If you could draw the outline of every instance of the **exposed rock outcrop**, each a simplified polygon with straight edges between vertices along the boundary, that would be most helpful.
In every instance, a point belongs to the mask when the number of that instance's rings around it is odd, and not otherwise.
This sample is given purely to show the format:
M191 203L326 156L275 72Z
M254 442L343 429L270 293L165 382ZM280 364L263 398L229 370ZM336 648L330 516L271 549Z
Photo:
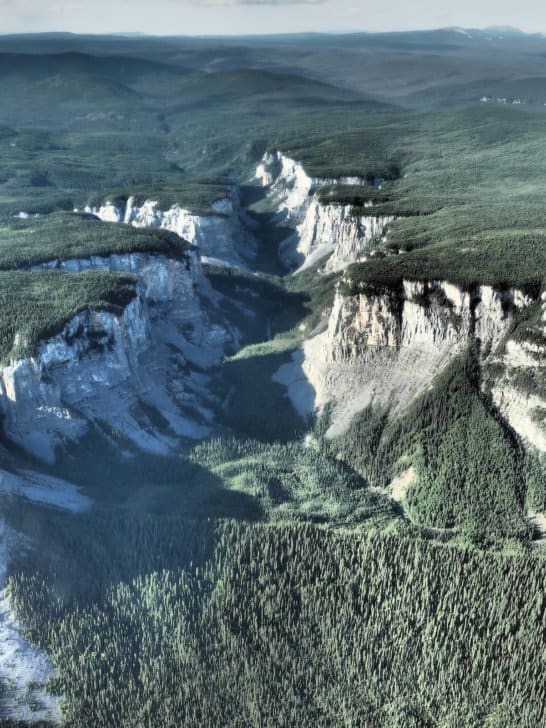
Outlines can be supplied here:
M141 204L137 204L134 197L129 197L126 202L115 202L107 201L101 206L87 206L84 211L106 222L123 223L139 228L156 228L168 230L177 234L200 249L202 255L233 264L245 267L245 260L251 260L255 253L255 241L240 217L238 190L234 187L230 196L213 203L210 214L196 214L180 205L174 205L167 209L162 209L158 201L146 200Z
M141 295L152 301L177 301L187 303L194 298L194 287L203 283L201 260L197 251L187 251L181 260L175 260L162 255L143 253L113 254L106 256L93 256L63 260L56 259L32 266L32 270L49 269L57 269L74 273L89 270L102 270L112 272L128 272L137 275L139 281Z
M535 447L540 453L546 453L546 399L544 395L546 378L546 340L543 346L523 341L509 340L500 356L495 361L501 365L501 374L495 380L491 389L493 401L505 419L524 441ZM533 387L534 382L542 382L542 387L538 390Z
M288 267L302 270L314 264L326 256L330 256L324 268L326 273L341 270L349 264L362 260L368 250L381 240L388 225L395 219L391 216L374 216L355 213L352 206L339 204L322 204L316 192L322 187L332 185L356 185L361 187L372 184L379 185L382 180L369 181L362 177L312 178L306 172L302 164L278 152L274 154L266 154L255 172L263 186L269 187L270 196L279 216L295 229L280 246L279 254L281 259Z
M264 187L270 187L271 194L280 196L278 209L290 219L300 222L310 201L310 197L317 188L332 185L364 186L368 184L366 178L357 176L333 178L310 177L301 163L278 151L274 154L266 153L256 170L256 177ZM379 185L380 180L374 182Z
M39 344L33 357L13 361L0 371L0 407L5 432L11 439L42 459L53 461L57 447L82 435L92 422L122 447L125 443L162 455L178 444L179 437L202 437L208 433L212 415L206 370L220 361L230 335L225 328L211 320L204 311L202 300L214 296L201 272L199 256L191 250L180 260L141 254L46 262L42 267L58 267L76 272L90 268L134 272L137 276L137 295L120 316L105 311L84 311L73 318L59 334ZM163 428L156 425L158 418L166 424Z
M482 286L468 293L444 281L428 283L405 281L399 287L373 290L369 288L356 295L344 295L338 291L331 311L321 332L306 342L303 347L303 361L291 365L299 367L315 393L314 407L322 408L327 402L334 402L329 436L334 436L344 431L355 414L370 405L390 408L393 414L399 412L428 387L436 375L474 339L484 360L496 351L505 336L511 321L511 311L530 302L518 291L498 291L488 286Z

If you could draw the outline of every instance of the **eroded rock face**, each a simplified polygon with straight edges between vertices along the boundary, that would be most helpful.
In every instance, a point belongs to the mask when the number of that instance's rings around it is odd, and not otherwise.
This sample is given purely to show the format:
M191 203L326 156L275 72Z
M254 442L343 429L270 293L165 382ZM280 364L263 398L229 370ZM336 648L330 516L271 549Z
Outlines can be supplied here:
M330 401L334 403L329 436L342 434L355 414L370 405L390 408L393 415L398 413L429 386L436 375L474 339L484 360L496 351L508 331L512 311L530 302L518 291L497 291L486 285L468 293L446 282L429 283L404 281L398 288L376 291L366 290L351 296L338 292L322 332L305 342L300 367L308 383L315 391L314 406L320 408Z
M315 178L309 176L301 163L278 151L274 154L266 153L257 168L255 176L261 182L262 186L270 187L272 192L280 194L283 199L279 201L279 212L283 212L291 219L301 221L309 201L310 194L319 187L334 185L343 185L364 186L368 184L367 180L363 177Z
M276 154L266 154L255 172L263 186L269 187L269 193L281 217L289 224L295 226L295 232L282 243L279 253L281 260L289 267L301 270L313 265L326 256L330 256L324 267L325 273L341 270L349 264L362 260L370 249L381 240L388 225L393 222L394 217L382 216L364 215L354 215L352 206L334 204L322 204L316 193L321 187L333 185L351 185L366 186L371 183L362 177L311 178L301 164L278 151ZM380 184L382 180L375 180L373 184Z
M329 255L324 267L324 272L329 273L342 270L350 264L364 260L370 252L382 239L388 225L394 221L393 216L364 216L354 215L352 206L334 205L323 205L315 197L309 205L302 223L297 226L295 234L284 243L281 249L281 258L286 262L303 270Z
M546 398L544 394L544 382L546 382L546 335L543 344L534 342L508 340L504 348L493 360L495 365L500 369L500 374L495 379L491 388L491 393L493 401L505 419L526 443L530 444L541 453L546 454ZM537 383L543 384L537 388Z
M86 431L85 419L71 407L76 401L91 397L98 386L116 387L134 372L139 353L147 344L149 336L149 319L140 299L136 298L125 310L121 318L107 312L87 311L74 317L58 335L40 345L34 357L17 360L2 369L0 375L0 403L4 429L10 438L31 452L49 461L53 460L55 447L64 439L76 439Z
M484 355L497 348L505 334L510 320L510 310L526 306L531 302L518 291L498 291L489 286L481 286L471 293L465 292L446 282L426 283L405 280L400 288L377 293L366 291L354 296L336 295L328 326L328 336L327 357L333 361L359 356L372 347L419 347L425 351L448 345L466 344L472 337L478 342Z
M151 301L185 301L193 296L194 286L203 280L200 256L196 251L187 251L181 260L174 260L162 255L141 253L117 254L106 256L91 256L87 258L70 259L62 261L57 259L33 266L32 270L47 269L57 269L69 272L79 272L89 270L102 270L112 272L129 272L138 276L142 294Z
M209 393L207 370L219 363L231 334L225 328L211 320L204 311L203 300L214 296L202 272L198 254L190 250L181 261L143 254L45 262L44 267L57 267L72 271L95 269L132 272L137 275L137 295L120 316L101 311L85 311L74 317L59 334L40 344L33 357L13 361L0 370L0 408L5 432L11 439L42 459L53 462L57 448L79 438L92 422L109 438L119 440L119 444L163 455L178 445L181 437L198 438L208 434L213 416L211 405L214 399ZM165 424L157 427L158 418Z
M139 228L155 228L164 229L175 233L200 249L202 255L245 267L245 260L251 260L255 254L255 241L241 221L239 215L238 193L234 190L232 197L219 200L213 203L211 215L198 215L176 204L164 211L157 201L147 200L141 205L136 204L134 197L130 197L126 203L115 204L108 201L98 207L86 207L84 211L106 222L123 223Z

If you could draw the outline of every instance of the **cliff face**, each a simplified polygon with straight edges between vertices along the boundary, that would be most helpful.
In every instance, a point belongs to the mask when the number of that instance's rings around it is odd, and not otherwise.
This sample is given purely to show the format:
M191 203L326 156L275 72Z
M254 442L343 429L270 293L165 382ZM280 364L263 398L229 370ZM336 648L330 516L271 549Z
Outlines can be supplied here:
M381 240L388 225L393 222L394 216L359 216L354 214L352 206L334 205L323 205L314 197L307 209L303 221L297 226L295 235L290 237L281 248L281 258L302 270L314 264L323 258L329 256L323 267L324 272L329 273L342 270L352 263L362 261Z
M390 347L396 349L411 347L418 347L426 350L468 342L471 337L477 340L484 355L497 348L505 333L511 318L509 312L511 308L522 308L531 301L517 291L498 291L489 286L481 286L471 293L465 292L447 282L435 282L429 283L404 281L400 288L379 293L365 292L355 296L336 295L328 326L328 344L325 352L329 360L335 361L361 356L372 347Z
M255 247L255 241L241 221L239 213L238 192L234 189L231 197L213 202L211 215L198 215L178 205L163 210L157 201L147 200L141 205L136 205L134 197L130 197L125 204L115 204L108 201L98 207L86 207L85 211L106 222L123 223L139 228L158 228L168 230L177 234L200 249L202 256L244 267L246 261L253 258Z
M283 212L291 219L300 221L313 191L320 187L335 185L353 185L364 186L368 184L367 180L362 177L348 177L330 178L310 177L301 163L288 157L278 150L275 154L266 153L257 168L255 176L261 182L262 186L270 187L273 194L277 194L282 198L279 202L279 212ZM375 181L379 184L380 180Z
M546 344L540 347L529 345L524 342L509 341L500 360L503 367L502 374L494 384L491 390L493 401L505 419L520 436L542 453L546 453L546 398L543 391L535 391L527 385L529 375L545 383L546 379Z
M40 345L34 357L14 361L0 371L0 407L2 412L4 429L10 438L31 452L51 461L54 457L55 447L66 439L75 439L86 431L85 417L73 408L80 398L82 405L96 387L114 387L129 378L134 371L137 359L148 338L150 323L140 299L135 299L125 310L122 318L103 312L83 312L72 319L58 335Z
M546 377L546 293L543 292L541 306L541 326L532 341L524 340L508 340L505 347L493 359L493 364L499 372L495 378L491 388L493 401L505 419L524 441L531 444L541 453L546 453L546 391L545 387Z
M0 410L6 435L32 453L48 461L54 460L56 448L82 436L91 422L108 437L119 440L119 444L164 454L177 445L180 437L202 437L209 432L212 413L210 406L213 399L207 392L207 369L219 363L231 335L225 328L211 320L204 311L203 300L213 295L202 274L199 255L189 251L182 261L141 254L49 262L42 266L77 271L92 268L134 272L137 276L137 295L121 316L99 311L85 311L74 317L58 335L39 345L33 357L14 361L0 370ZM164 428L156 425L158 418L165 422Z
M438 373L474 339L484 362L496 351L506 335L512 319L511 312L528 304L530 300L517 291L498 291L485 285L469 293L445 282L426 283L405 281L396 290L366 291L354 296L345 296L337 292L331 312L324 323L323 331L304 343L302 360L291 365L300 367L302 374L314 392L314 406L320 408L328 402L333 402L332 424L328 435L333 436L344 432L355 414L370 405L390 408L393 415L401 411L417 396L427 388Z
M101 270L113 272L128 272L137 275L142 295L152 301L185 301L194 297L194 287L203 282L201 259L197 251L187 251L181 260L174 260L161 255L140 253L114 254L107 256L92 256L85 258L62 260L55 259L32 267L33 270L46 269L57 269L74 273L89 270Z
M329 256L324 268L325 272L334 272L342 269L349 264L363 259L366 254L383 236L386 228L395 218L369 214L365 216L354 215L352 206L321 203L316 193L321 187L335 185L351 185L366 186L370 184L366 179L358 177L324 178L311 178L300 163L278 152L265 155L255 174L263 186L269 187L269 193L278 214L289 224L295 227L295 231L281 245L279 255L287 266L302 270ZM373 184L380 185L382 180L375 180Z

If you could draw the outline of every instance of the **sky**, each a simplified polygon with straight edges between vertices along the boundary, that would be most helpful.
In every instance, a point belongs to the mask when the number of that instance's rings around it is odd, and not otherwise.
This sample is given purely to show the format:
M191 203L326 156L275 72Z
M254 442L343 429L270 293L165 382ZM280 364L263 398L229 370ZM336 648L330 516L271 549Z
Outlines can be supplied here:
M435 28L451 26L476 27L512 25L529 32L546 32L546 4L539 0L460 0L447 3L442 0L289 0L44 0L0 0L0 33L51 31L66 31L92 33L137 32L161 35L217 35L278 33L312 31L342 31L357 30L378 31Z

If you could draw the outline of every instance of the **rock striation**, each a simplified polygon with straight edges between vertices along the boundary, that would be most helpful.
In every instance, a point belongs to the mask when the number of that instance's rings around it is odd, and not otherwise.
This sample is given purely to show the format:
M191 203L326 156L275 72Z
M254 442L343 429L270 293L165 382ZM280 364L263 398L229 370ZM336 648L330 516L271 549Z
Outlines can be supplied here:
M280 246L279 254L281 259L288 267L302 270L329 256L324 267L324 272L333 272L341 270L349 264L362 260L383 237L387 228L396 218L389 216L357 215L351 205L331 204L321 204L317 192L321 187L337 185L361 186L380 185L382 180L378 179L370 181L362 177L312 178L306 172L302 164L288 157L281 152L266 154L257 168L256 177L263 186L269 187L269 195L276 208L278 216L295 229Z
M518 291L501 291L488 286L480 286L468 292L444 281L427 282L404 281L396 287L368 287L355 295L344 295L341 290L337 291L331 311L324 319L322 329L304 343L300 359L291 366L298 366L315 395L313 405L320 409L328 402L333 403L332 418L329 436L340 434L347 428L353 416L370 405L389 408L393 415L401 411L430 385L435 376L459 353L473 341L484 363L501 347L512 321L513 312L529 304L531 300Z
M57 449L82 436L92 424L121 447L132 447L158 454L165 454L178 444L180 437L199 438L209 433L213 414L210 406L213 399L208 391L207 370L220 362L231 334L205 312L204 299L214 308L214 295L203 274L198 252L188 251L180 261L157 255L134 254L48 262L36 267L59 268L74 272L91 269L130 272L136 275L135 297L120 315L102 311L84 311L73 317L57 335L40 344L32 357L11 361L0 370L0 411L5 432L10 439L43 460L53 462Z

